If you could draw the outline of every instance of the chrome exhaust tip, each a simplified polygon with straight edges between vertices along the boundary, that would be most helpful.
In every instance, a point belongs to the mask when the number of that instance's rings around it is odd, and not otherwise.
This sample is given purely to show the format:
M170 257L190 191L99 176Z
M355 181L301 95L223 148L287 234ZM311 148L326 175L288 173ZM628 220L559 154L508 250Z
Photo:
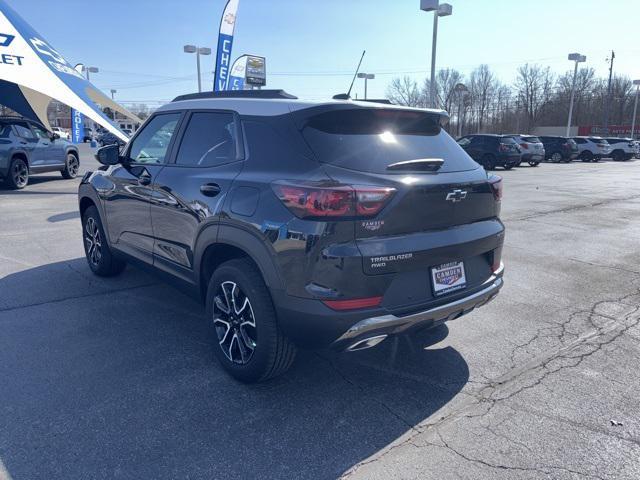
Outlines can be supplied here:
M371 348L377 345L387 338L387 333L382 335L374 336L360 340L349 346L346 350L350 352L362 350L366 349Z

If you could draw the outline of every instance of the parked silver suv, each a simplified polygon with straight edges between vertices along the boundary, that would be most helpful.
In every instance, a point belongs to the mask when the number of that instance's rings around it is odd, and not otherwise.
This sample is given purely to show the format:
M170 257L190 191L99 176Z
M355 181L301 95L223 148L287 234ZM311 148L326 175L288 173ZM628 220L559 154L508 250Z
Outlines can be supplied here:
M572 137L578 146L579 152L578 158L584 162L596 162L605 157L609 157L612 151L611 147L605 138L598 137Z

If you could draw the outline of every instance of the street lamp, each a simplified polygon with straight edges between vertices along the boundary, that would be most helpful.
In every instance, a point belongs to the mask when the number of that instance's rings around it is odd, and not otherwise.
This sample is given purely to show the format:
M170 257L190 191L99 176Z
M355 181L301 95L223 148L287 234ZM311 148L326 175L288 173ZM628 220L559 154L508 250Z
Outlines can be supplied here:
M634 133L636 120L637 109L638 103L638 97L640 89L640 79L633 81L633 85L636 85L636 92L633 115L631 133L631 139L635 138L634 137Z
M117 90L115 89L110 89L111 96L113 101L115 100L114 97L115 93L117 93ZM114 122L116 119L116 113L115 109L112 109L113 117Z
M375 74L362 73L358 73L357 77L359 78L363 78L364 80L364 84L365 88L364 93L364 98L366 101L367 97L367 84L368 80L372 80L375 79Z
M462 115L461 111L463 102L464 94L468 92L468 88L463 83L459 83L455 85L454 90L458 95L458 138L462 136Z
M430 104L432 108L436 108L436 92L435 77L436 55L437 39L438 17L448 16L452 14L452 5L445 3L439 5L439 0L421 0L420 6L421 10L428 12L433 11L434 13L432 49L431 63L430 86Z
M198 90L199 94L202 90L201 85L201 74L200 59L200 55L211 55L211 49L206 47L197 47L193 45L184 45L184 53L196 53L197 63Z
M89 67L83 66L83 71L87 72L86 73L87 82L88 81L90 81L90 73L97 73L99 72L99 68L95 67Z
M578 53L572 53L568 55L568 60L576 62L575 63L571 94L570 104L568 118L568 122L566 132L566 136L569 137L570 136L570 132L575 92L577 76L578 64L586 61L586 56L582 55Z

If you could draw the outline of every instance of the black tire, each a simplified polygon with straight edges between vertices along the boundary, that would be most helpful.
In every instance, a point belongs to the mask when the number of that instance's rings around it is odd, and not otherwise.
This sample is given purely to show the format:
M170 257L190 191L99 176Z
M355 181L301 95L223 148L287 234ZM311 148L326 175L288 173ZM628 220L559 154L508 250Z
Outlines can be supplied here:
M503 164L503 168L506 170L510 170L515 166L512 164Z
M531 161L529 162L528 162L531 167L536 167L541 163L536 161Z
M75 178L78 174L79 168L79 160L77 156L73 153L68 153L66 159L65 166L61 172L63 178L67 179L71 179Z
M560 163L563 159L561 152L555 152L553 153L552 153L550 157L549 156L551 162L554 163Z
M592 153L588 151L585 151L581 153L579 159L583 162L589 162L593 161L594 157Z
M85 212L82 218L83 243L85 251L86 258L90 268L95 275L103 277L110 277L120 274L126 266L126 263L119 259L115 258L106 240L106 236L103 228L97 208L91 205Z
M207 317L213 321L216 344L214 348L215 354L224 369L237 380L247 383L261 382L280 375L289 369L295 358L296 347L280 330L271 297L260 272L250 260L241 258L228 261L219 266L212 275L207 292Z
M494 156L490 154L486 154L481 158L481 163L486 170L493 170L496 168L496 164L497 162L495 156Z
M625 155L624 152L620 150L617 150L612 153L612 159L617 162L626 160L625 159Z
M9 170L5 181L8 188L16 190L22 189L27 186L29 179L29 170L26 161L23 159L18 157L13 159L10 164Z

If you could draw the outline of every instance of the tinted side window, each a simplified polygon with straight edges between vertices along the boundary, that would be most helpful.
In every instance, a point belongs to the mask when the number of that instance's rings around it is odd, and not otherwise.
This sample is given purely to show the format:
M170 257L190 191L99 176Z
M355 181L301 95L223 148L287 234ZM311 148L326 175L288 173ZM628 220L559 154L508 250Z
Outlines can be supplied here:
M578 138L574 138L576 139L572 139L578 144L584 144L588 142L584 139Z
M230 113L208 112L197 112L192 114L184 134L176 159L176 163L181 165L207 167L228 163L236 160L236 132L234 116Z
M172 113L170 114L160 114L154 117L144 128L132 143L129 153L129 158L132 163L154 164L160 164L165 162L168 149L180 118L181 113Z
M18 123L14 124L14 126L18 135L22 138L27 139L36 139L35 135L31 129L29 127L27 123L19 122L21 123Z
M10 125L6 124L0 124L0 138L4 139L8 139L10 137L11 133L12 130Z
M42 139L49 140L49 135L47 131L37 125L33 124L32 123L32 128L38 138Z

